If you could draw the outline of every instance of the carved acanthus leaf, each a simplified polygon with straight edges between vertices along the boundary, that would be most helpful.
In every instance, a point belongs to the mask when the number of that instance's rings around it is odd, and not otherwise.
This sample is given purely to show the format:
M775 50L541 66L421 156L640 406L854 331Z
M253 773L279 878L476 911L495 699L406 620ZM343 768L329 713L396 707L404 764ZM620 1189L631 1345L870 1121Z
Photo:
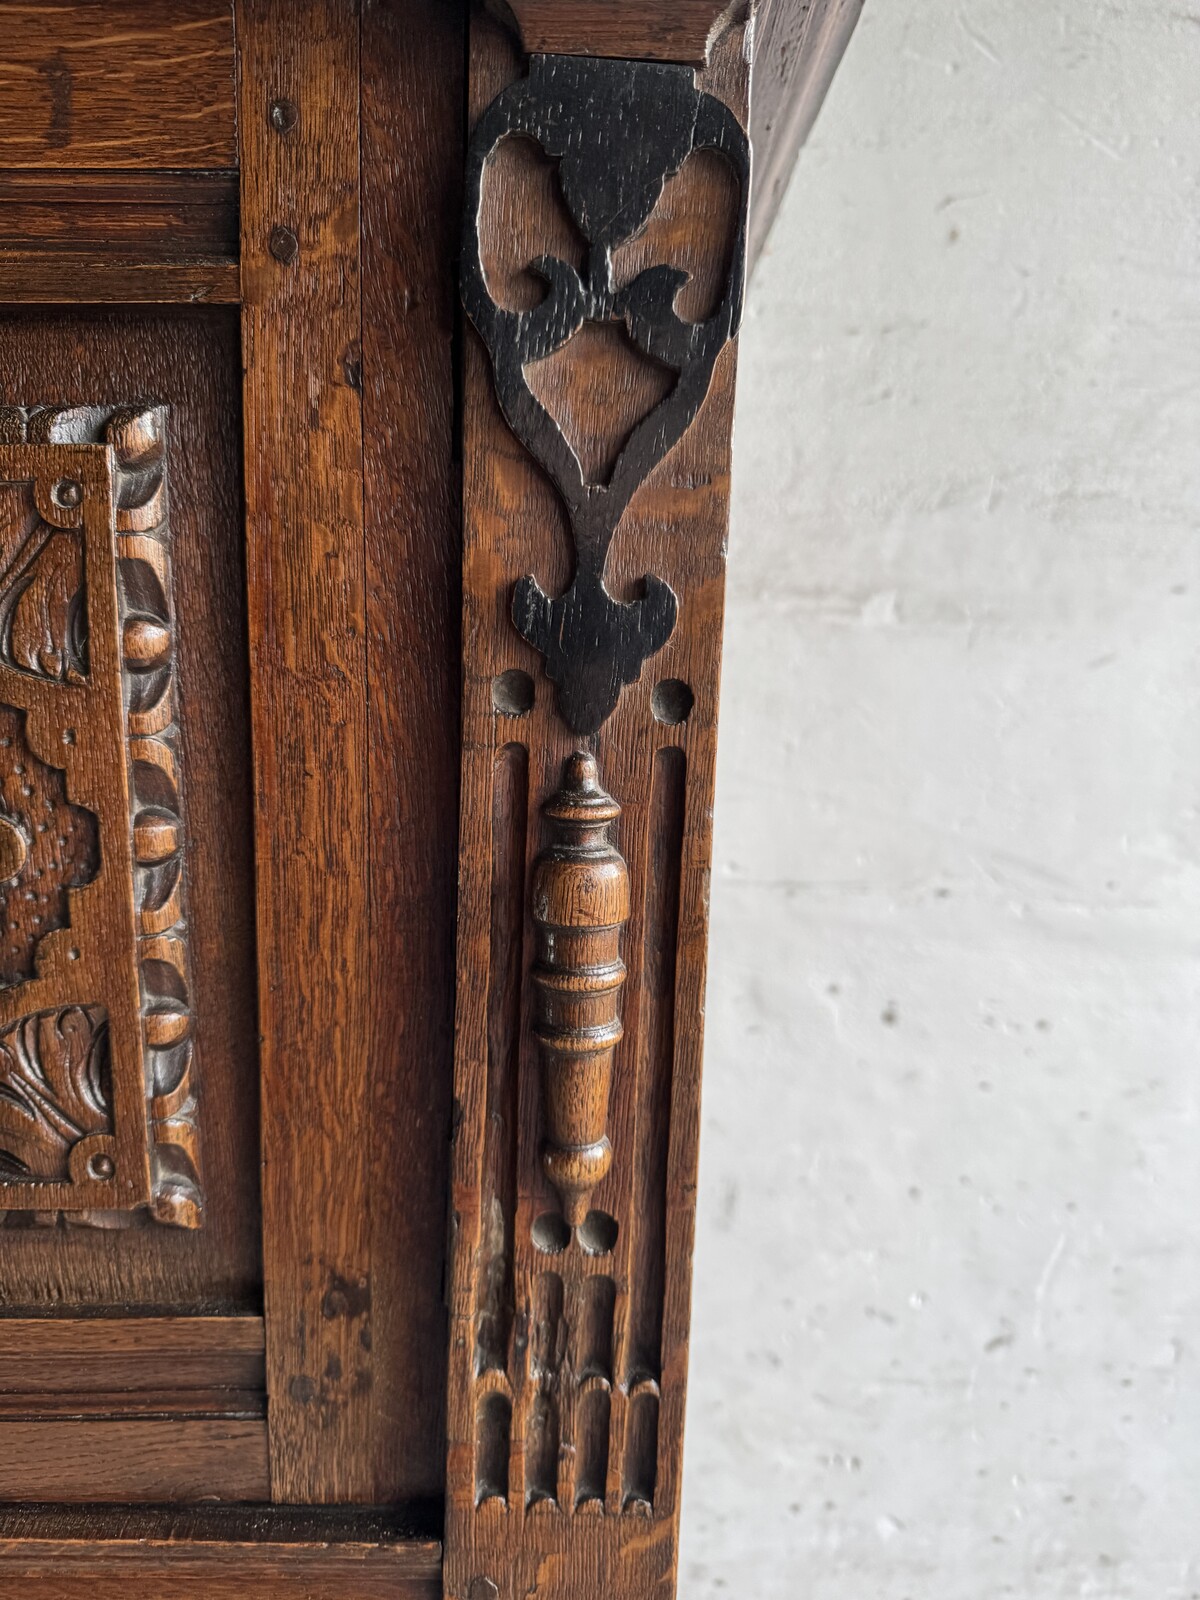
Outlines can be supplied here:
M20 1019L0 1032L0 1176L6 1181L61 1181L67 1177L69 1152L82 1138L111 1131L107 1018L101 1008L74 1006L60 1010L40 1012Z
M23 673L60 682L80 682L87 676L87 650L83 544L78 530L53 528L37 514L30 482L0 484L0 659Z

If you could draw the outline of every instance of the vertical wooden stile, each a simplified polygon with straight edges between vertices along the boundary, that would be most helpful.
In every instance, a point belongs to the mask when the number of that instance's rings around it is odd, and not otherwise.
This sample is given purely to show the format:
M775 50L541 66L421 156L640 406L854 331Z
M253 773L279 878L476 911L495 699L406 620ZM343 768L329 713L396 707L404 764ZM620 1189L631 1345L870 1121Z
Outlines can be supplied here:
M359 14L351 0L237 0L241 181L246 529L257 847L265 1294L272 1492L279 1502L331 1503L373 1499L369 1112L367 703L361 397L355 369L362 333L359 250Z
M670 26L646 37L662 64L620 60L594 9L527 6L520 15L551 27L563 57L521 58L514 36L477 6L471 28L467 216L464 226L464 502L463 753L453 1182L446 1594L453 1600L571 1600L602 1593L616 1600L664 1600L674 1591L697 1145L709 865L737 316L748 202L746 37L736 21L713 41L705 69L663 53ZM643 227L616 221L644 204L631 187L613 198L596 130L624 120L627 160L658 193ZM511 870L494 862L523 822L527 879L524 927L511 926ZM674 309L695 331L679 339L654 288L664 267L688 274ZM516 1127L497 1115L494 1064L516 1057ZM695 99L694 119L659 153L660 130ZM556 166L528 153L538 135L563 142ZM518 802L509 767L515 747L526 776ZM527 323L543 300L563 318ZM519 959L520 1005L508 992ZM609 233L581 237L582 220Z
M381 1422L371 1448L373 1499L440 1498L445 1482L445 1390L432 1352L445 1348L444 1266L453 1054L453 988L459 747L461 568L460 498L455 433L456 296L452 266L460 216L466 0L369 0L362 11L362 342L361 354L366 552L370 886L368 1055L374 1407Z

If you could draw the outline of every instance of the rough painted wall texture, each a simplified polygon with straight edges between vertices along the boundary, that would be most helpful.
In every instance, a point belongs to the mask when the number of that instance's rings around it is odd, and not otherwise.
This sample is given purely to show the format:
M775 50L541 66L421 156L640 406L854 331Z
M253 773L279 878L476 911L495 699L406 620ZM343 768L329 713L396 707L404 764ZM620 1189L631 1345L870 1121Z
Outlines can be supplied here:
M721 763L698 1272L685 1522L683 1600L1061 1600L1190 1600L1200 1594L1200 870L1200 6L1135 0L871 0L756 277L744 336Z

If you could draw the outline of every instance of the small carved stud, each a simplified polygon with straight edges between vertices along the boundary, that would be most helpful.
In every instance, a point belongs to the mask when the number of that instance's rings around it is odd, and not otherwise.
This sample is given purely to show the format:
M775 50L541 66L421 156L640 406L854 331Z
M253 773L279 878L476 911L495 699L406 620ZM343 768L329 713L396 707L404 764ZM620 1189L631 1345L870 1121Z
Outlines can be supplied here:
M293 265L299 254L299 242L297 236L293 230L283 225L277 225L272 228L268 242L268 249L273 258L286 266Z
M281 134L286 134L294 128L299 119L299 110L293 102L285 97L280 97L272 102L269 113L269 119L272 127Z
M52 498L57 506L67 509L75 509L81 504L83 497L83 487L79 481L71 478L62 478L55 483L52 490Z

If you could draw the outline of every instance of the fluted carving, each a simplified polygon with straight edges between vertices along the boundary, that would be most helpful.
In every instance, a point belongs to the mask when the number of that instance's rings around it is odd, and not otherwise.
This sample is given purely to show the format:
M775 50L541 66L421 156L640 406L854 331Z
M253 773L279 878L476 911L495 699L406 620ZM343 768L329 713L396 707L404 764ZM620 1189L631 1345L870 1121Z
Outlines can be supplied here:
M621 933L629 915L629 876L625 861L609 839L609 828L620 815L620 807L601 787L595 757L578 751L564 762L561 787L543 809L551 840L535 863L532 894L538 953L533 975L537 1000L537 1036L541 1061L544 1126L543 1169L558 1193L566 1222L574 1229L585 1221L592 1192L609 1171L613 1155L606 1130L615 1049L622 1036L620 1002L627 972L620 956Z

